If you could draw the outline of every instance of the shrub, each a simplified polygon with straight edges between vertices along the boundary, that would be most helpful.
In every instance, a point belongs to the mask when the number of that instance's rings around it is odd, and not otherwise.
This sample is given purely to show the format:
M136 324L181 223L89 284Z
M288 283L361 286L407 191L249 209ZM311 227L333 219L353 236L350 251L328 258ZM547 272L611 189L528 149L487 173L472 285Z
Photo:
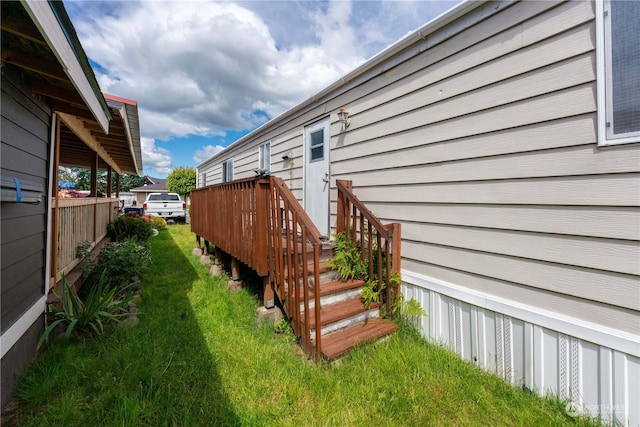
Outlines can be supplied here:
M52 304L48 307L56 319L46 328L37 345L39 349L54 329L59 325L63 325L65 329L64 339L68 340L74 332L84 334L104 335L106 324L115 323L128 314L127 305L131 303L132 295L128 293L123 299L117 299L116 295L117 291L115 287L110 288L105 269L102 274L96 286L92 287L84 302L68 284L63 274L62 281L62 296L54 290L54 294L58 297L62 304L61 309Z
M167 225L167 223L165 219L161 217L157 216L152 216L150 222L151 226L155 229L159 231L165 229Z
M127 285L131 277L140 274L146 270L151 262L150 251L147 245L131 239L115 242L111 242L104 244L100 252L97 263L94 267L90 276L90 282L97 282L96 272L100 274L105 271L113 287L122 288Z
M152 235L152 228L148 221L148 218L144 219L141 217L127 214L119 217L115 220L109 223L107 227L107 231L110 238L115 241L121 241L127 239L135 239L142 242L147 240Z

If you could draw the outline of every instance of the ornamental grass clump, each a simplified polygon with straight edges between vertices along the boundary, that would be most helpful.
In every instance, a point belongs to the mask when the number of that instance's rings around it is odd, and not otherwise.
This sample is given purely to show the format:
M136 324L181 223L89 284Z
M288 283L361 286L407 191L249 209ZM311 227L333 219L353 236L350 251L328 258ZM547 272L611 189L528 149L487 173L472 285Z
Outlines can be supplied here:
M84 335L103 335L108 325L117 323L123 317L128 315L127 306L132 302L132 294L119 292L117 288L109 286L109 281L104 270L97 284L91 288L84 301L80 297L75 290L68 284L65 276L63 274L61 294L54 290L53 292L60 301L62 307L60 308L53 304L49 304L49 311L55 319L46 328L37 345L39 349L47 340L50 334L60 325L64 327L64 339L69 340L73 334Z

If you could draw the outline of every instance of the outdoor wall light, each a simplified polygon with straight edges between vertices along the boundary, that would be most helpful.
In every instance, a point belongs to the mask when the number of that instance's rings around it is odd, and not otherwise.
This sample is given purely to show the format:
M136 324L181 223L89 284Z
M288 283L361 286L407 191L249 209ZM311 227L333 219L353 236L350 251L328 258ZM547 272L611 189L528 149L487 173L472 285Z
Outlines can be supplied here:
M349 113L346 111L344 107L340 109L338 113L338 118L342 126L341 130L342 132L346 131L346 130L350 123Z
M282 155L282 159L286 161L289 161L293 159L293 153L291 151L287 151Z

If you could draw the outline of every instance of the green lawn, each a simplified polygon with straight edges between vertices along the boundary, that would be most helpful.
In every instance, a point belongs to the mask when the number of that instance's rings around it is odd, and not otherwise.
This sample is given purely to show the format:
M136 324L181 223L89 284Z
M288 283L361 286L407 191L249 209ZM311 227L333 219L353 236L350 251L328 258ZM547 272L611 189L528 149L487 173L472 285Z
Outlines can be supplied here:
M115 332L107 337L50 346L18 385L19 407L3 423L30 426L164 425L277 426L410 426L441 425L589 425L589 421L572 419L564 413L564 404L553 400L544 400L526 391L510 387L500 380L462 361L448 351L428 343L411 330L403 329L387 341L357 349L338 364L314 365L301 355L291 335L274 333L273 326L255 324L255 310L260 305L250 289L237 293L226 291L226 278L209 276L208 272L191 253L195 240L187 225L173 225L152 239L153 264L143 279L142 301L139 306L141 323L133 329Z

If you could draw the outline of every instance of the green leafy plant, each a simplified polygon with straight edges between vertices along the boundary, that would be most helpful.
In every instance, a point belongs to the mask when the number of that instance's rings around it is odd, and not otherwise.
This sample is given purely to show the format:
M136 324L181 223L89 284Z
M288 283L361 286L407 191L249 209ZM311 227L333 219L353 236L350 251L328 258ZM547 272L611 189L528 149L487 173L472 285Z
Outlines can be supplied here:
M136 216L122 215L107 225L107 232L110 238L114 241L121 241L127 239L134 239L142 242L148 240L152 233L152 226L148 221Z
M90 282L95 283L101 278L96 275L106 273L110 280L111 286L121 288L125 287L133 276L140 275L148 268L151 263L150 251L147 243L141 243L133 239L129 239L120 241L105 243L101 250L97 261L90 276Z
M334 236L335 238L334 256L330 263L331 267L339 273L341 280L356 279L362 279L366 278L367 272L367 266L361 255L359 248L353 243L353 239L348 242L343 232Z
M116 288L110 286L104 270L99 281L89 292L85 301L80 298L74 289L69 286L65 276L62 277L62 293L58 294L54 289L53 293L60 299L62 309L53 304L49 305L49 310L56 319L47 326L37 345L38 349L42 346L54 329L60 325L64 325L65 331L64 337L67 341L74 332L81 334L104 335L106 324L118 322L120 318L128 315L127 306L132 301L132 295L128 294L121 299L116 298Z
M378 281L374 280L370 280L365 283L362 289L360 294L363 301L366 309L368 310L372 304L376 303L380 301L380 294L386 287L384 283L380 286Z

